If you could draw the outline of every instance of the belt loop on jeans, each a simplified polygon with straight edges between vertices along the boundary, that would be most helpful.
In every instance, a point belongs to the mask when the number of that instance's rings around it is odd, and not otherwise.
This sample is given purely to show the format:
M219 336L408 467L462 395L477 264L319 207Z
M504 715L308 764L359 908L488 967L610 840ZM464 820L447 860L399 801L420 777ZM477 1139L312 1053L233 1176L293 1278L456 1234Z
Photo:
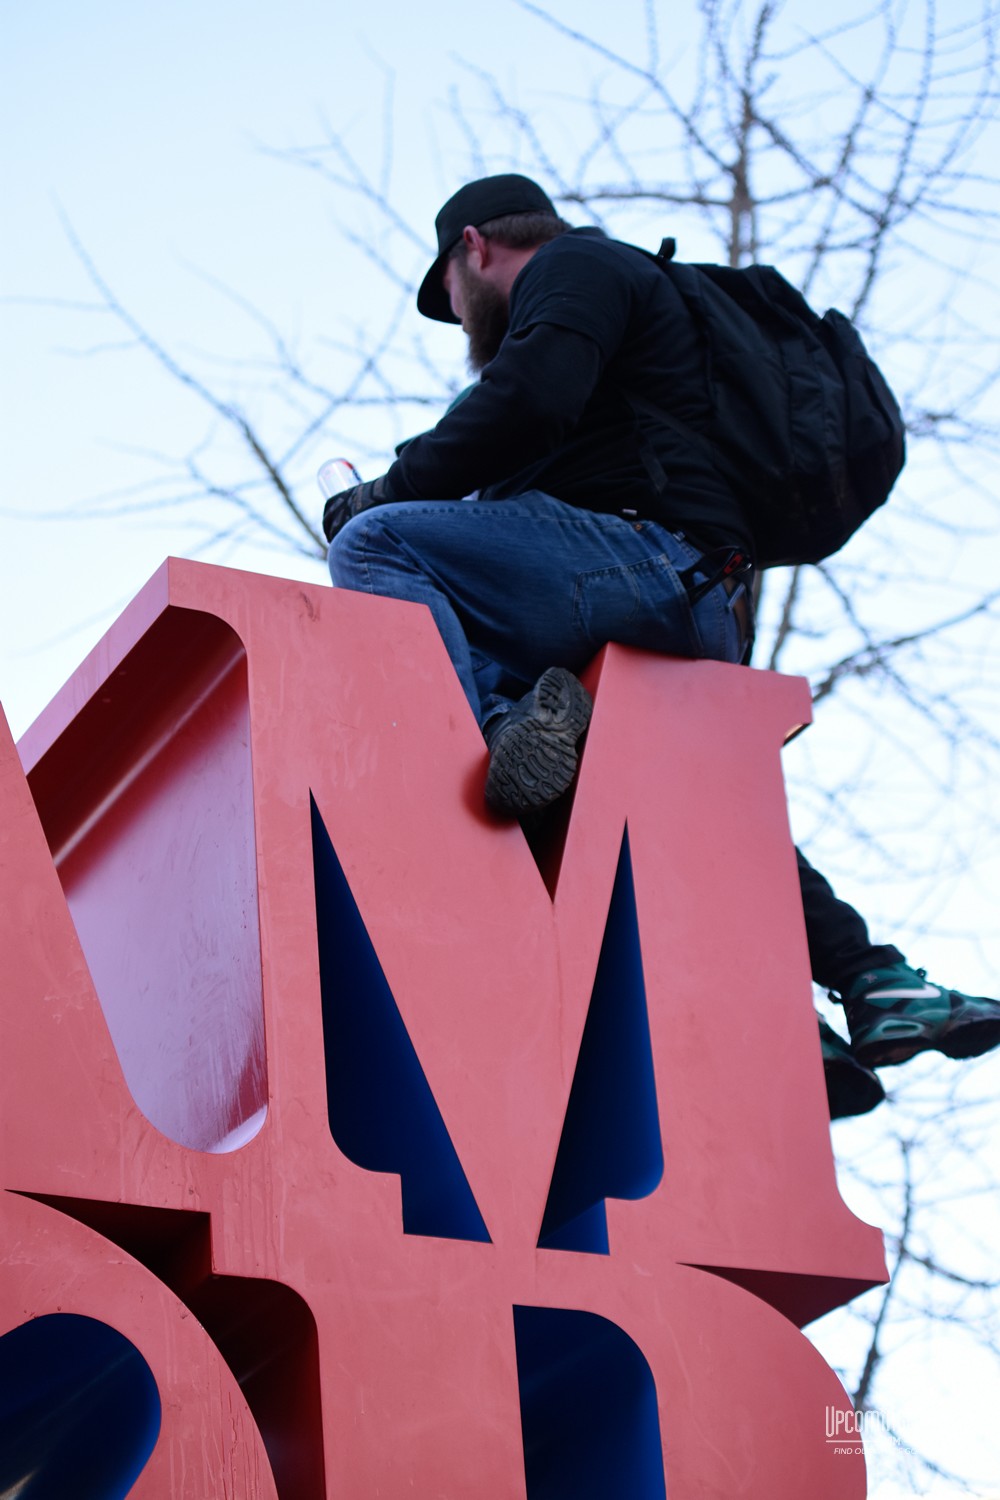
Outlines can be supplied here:
M732 603L732 614L741 633L741 661L744 665L748 660L753 642L755 626L751 578L751 574L735 576L723 580L722 587L731 596L738 591L741 584L745 585L744 590Z

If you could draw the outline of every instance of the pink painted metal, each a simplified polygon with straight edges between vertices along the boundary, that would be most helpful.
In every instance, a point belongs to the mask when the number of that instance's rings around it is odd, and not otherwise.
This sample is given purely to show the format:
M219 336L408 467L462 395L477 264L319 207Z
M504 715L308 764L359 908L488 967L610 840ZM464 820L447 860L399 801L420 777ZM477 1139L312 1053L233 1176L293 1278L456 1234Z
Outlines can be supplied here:
M848 1407L844 1390L796 1326L885 1278L880 1236L849 1213L836 1189L798 888L779 765L782 741L810 717L806 684L766 673L607 648L590 668L596 707L571 811L532 852L519 827L497 824L482 806L485 747L427 612L418 607L172 560L162 568L20 744L30 794L8 737L0 746L0 947L7 957L2 1009L0 1333L56 1307L102 1317L131 1339L152 1368L168 1418L135 1495L436 1496L529 1500L549 1494L521 1447L531 1337L550 1326L513 1309L570 1310L628 1337L649 1369L670 1499L864 1496L863 1459L831 1454L824 1409ZM664 1172L631 1201L607 1200L607 1253L538 1246L613 899L636 926ZM365 1010L380 985L416 1059L486 1233L407 1227L399 1176L338 1146L335 1014ZM356 911L320 955L311 799ZM376 959L350 959L347 935L358 916ZM628 881L616 885L627 825Z

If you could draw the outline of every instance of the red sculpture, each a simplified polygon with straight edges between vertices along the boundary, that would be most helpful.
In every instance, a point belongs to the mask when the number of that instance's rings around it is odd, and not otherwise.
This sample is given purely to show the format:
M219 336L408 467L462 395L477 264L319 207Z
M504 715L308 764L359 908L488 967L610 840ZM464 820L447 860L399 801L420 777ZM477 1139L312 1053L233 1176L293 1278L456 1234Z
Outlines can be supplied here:
M805 683L717 663L688 663L609 646L590 668L595 709L571 809L531 849L519 827L497 824L480 801L486 750L427 612L416 606L171 560L159 571L20 744L27 783L4 725L0 751L3 1099L0 1108L0 1393L14 1388L12 1415L0 1411L0 1491L26 1462L57 1470L54 1432L85 1446L51 1380L60 1348L111 1370L93 1329L112 1329L152 1396L122 1433L102 1406L89 1425L118 1464L119 1487L77 1492L147 1497L421 1497L557 1500L567 1496L848 1500L865 1494L863 1458L831 1451L824 1410L850 1408L842 1386L796 1327L885 1278L880 1236L849 1213L837 1191L779 753L787 733L810 718ZM33 1350L35 1381L3 1380L7 1368ZM4 1424L49 1438L3 1442Z

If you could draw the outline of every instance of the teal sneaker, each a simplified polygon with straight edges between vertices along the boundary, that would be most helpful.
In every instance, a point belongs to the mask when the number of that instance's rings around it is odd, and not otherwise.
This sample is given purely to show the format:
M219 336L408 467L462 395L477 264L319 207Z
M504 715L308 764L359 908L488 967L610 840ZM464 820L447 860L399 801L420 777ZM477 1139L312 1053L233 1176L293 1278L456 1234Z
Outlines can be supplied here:
M836 1033L821 1016L817 1016L829 1109L831 1120L868 1113L886 1098L883 1086L875 1073L858 1062L847 1042Z
M860 974L843 996L854 1058L867 1068L901 1064L922 1051L936 1050L955 1060L979 1056L1000 1044L1000 1003L990 998L968 996L929 982L924 969L915 970L902 963Z

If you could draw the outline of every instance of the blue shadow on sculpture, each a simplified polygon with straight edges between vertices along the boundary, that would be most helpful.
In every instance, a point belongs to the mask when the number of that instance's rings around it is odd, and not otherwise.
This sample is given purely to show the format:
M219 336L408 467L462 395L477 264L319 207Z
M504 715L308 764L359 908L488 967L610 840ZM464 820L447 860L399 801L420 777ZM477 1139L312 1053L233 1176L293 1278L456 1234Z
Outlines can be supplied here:
M103 1322L78 1314L56 1313L35 1318L0 1338L0 1495L36 1500L118 1500L129 1492L152 1452L160 1430L161 1408L156 1383L145 1359L127 1338Z
M539 1239L540 1248L609 1253L605 1199L640 1199L652 1193L662 1178L664 1165L629 842L625 829L596 976Z
M320 971L330 1129L339 1148L353 1163L372 1171L400 1175L404 1232L409 1234L488 1242L489 1235L390 988L318 809L312 802L312 818Z
M652 1373L638 1346L619 1326L596 1314L576 1310L515 1306L514 1323L525 1465L527 1500L604 1500L617 1495L632 1500L666 1500L656 1389Z

